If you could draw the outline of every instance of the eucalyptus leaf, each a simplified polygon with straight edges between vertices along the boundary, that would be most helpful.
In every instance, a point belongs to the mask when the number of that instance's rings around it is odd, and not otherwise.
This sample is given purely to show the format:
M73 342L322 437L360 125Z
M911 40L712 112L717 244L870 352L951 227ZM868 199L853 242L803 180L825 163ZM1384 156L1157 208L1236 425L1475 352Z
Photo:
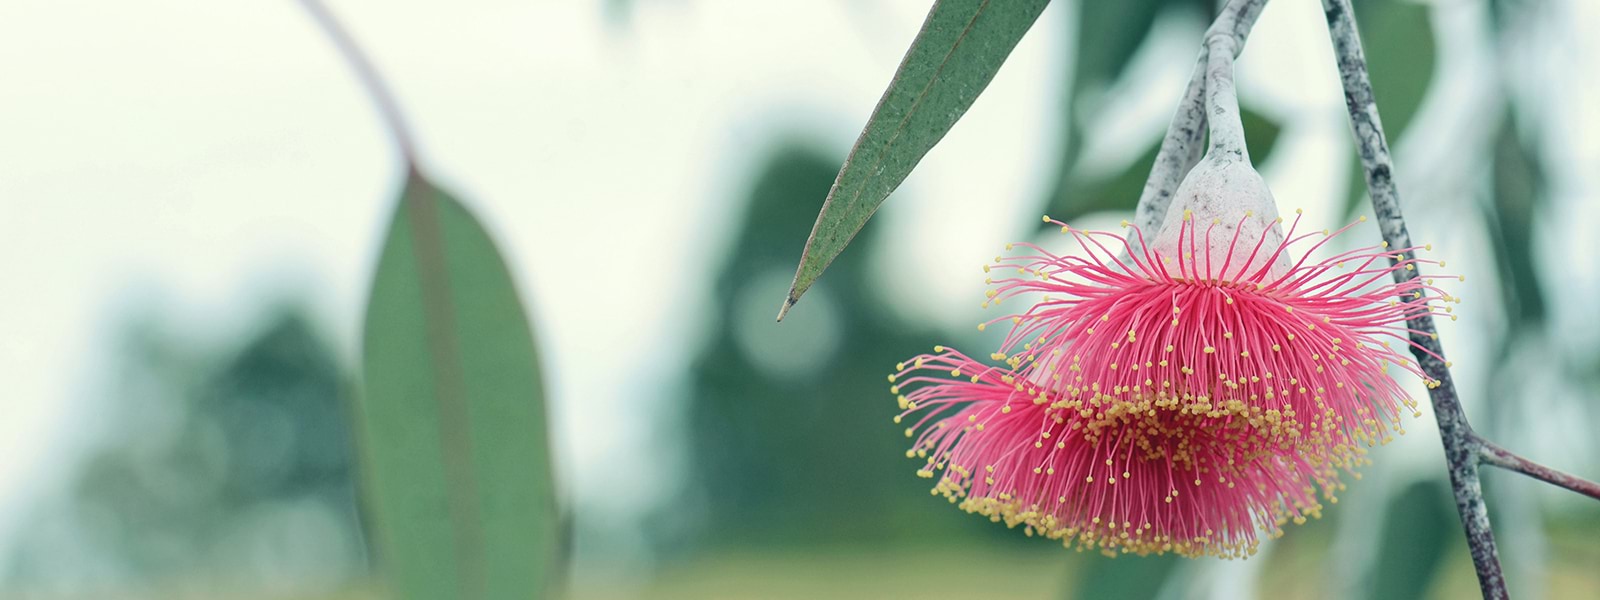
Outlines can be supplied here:
M1168 554L1160 556L1124 556L1113 558L1095 555L1085 557L1085 564L1080 565L1075 583L1063 597L1074 600L1097 600L1111 598L1156 598L1169 578L1173 576L1180 561L1189 560Z
M780 319L853 239L887 197L903 182L919 161L953 127L991 81L1007 57L1047 5L1049 0L938 0L933 7L831 187L802 254L793 283L780 312Z
M1369 599L1410 599L1426 597L1440 571L1444 556L1459 539L1458 524L1453 514L1451 495L1443 481L1425 480L1411 485L1393 499L1384 515L1386 523L1376 549L1377 555L1368 589Z
M529 322L511 276L492 238L461 203L415 173L409 176L384 242L367 310L363 346L363 393L356 411L366 469L364 496L382 567L397 596L407 598L538 598L552 591L560 537L545 414L543 383Z
M1070 184L1082 145L1080 121L1086 118L1083 108L1086 98L1116 82L1150 33L1159 11L1168 0L1126 0L1115 2L1079 0L1077 13L1073 16L1077 30L1073 61L1063 63L1072 69L1070 77L1064 78L1067 88L1063 96L1061 143L1062 150L1057 169L1056 188L1051 194L1051 198L1059 197Z
M1074 61L1073 92L1076 96L1096 87L1108 85L1118 80L1134 55L1148 36L1160 11L1171 0L1126 0L1115 2L1080 0L1079 4L1076 51Z
M1486 218L1494 253L1505 312L1518 332L1537 325L1546 317L1547 307L1534 246L1535 219L1544 199L1544 169L1535 145L1522 140L1516 121L1508 111L1504 118L1493 151L1493 187Z

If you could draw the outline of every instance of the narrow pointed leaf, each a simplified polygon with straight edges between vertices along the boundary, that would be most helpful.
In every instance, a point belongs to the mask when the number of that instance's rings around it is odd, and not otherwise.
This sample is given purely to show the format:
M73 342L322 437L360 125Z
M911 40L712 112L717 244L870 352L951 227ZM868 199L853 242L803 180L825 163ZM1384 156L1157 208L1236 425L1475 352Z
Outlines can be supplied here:
M904 180L924 155L951 129L991 81L1006 58L1047 5L1049 0L939 0L933 7L842 168L827 197L800 260L795 279L782 310L786 312L851 241L890 193Z
M559 538L541 377L530 326L510 273L488 234L458 201L414 173L409 177L382 250L367 311L363 346L363 395L357 411L366 466L364 496L382 567L398 598L533 598L546 596L551 588Z

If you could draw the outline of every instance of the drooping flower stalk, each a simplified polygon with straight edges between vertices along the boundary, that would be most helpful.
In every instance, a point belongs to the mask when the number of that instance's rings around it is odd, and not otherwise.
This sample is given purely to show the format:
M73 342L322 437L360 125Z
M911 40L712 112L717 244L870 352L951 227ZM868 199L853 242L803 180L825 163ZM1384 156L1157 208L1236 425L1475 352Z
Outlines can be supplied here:
M1144 229L1153 231L1160 226L1178 186L1203 154L1207 120L1206 115L1205 81L1210 59L1210 43L1202 45L1197 65L1163 138L1156 158L1138 201L1134 222ZM1223 34L1233 39L1233 55L1238 55L1267 0L1229 0L1207 30L1206 40Z

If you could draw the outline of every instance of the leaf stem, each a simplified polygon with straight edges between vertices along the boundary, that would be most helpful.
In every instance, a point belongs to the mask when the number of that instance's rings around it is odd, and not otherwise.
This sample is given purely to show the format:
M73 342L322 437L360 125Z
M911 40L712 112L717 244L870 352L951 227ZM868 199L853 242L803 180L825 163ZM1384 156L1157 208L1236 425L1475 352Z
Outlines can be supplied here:
M1589 481L1561 471L1553 469L1518 455L1494 443L1480 437L1477 440L1480 455L1480 459L1483 463L1520 473L1541 481L1579 493L1600 500L1600 483Z
M417 163L416 149L411 131L393 94L374 65L347 31L320 0L299 0L304 9L323 31L346 61L372 99L396 144L409 171L415 171Z
M1267 0L1229 0L1207 31L1194 71L1161 145L1140 197L1134 221L1144 231L1155 231L1161 225L1176 189L1190 170L1200 159L1204 149L1201 142L1206 134L1206 74L1208 69L1211 39L1221 36L1232 40L1232 54L1237 57Z
M1430 397L1440 432L1457 511L1465 532L1482 593L1485 599L1505 599L1508 595L1478 474L1481 446L1463 411L1430 314L1426 312L1408 321L1412 351L1426 377L1431 380ZM1352 128L1377 221L1383 236L1391 248L1408 248L1413 246L1401 211L1398 191L1393 178L1393 164L1377 109L1357 28L1349 0L1323 0L1323 7L1337 61ZM1420 270L1395 270L1394 277L1400 281L1421 277ZM1415 253L1407 251L1404 258L1410 261Z

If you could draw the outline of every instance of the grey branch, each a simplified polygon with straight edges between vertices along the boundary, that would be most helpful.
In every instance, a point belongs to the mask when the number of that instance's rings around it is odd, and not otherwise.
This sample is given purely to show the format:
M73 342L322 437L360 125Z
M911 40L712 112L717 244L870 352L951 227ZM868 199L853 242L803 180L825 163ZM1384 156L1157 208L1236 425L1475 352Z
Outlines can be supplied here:
M1233 55L1237 57L1267 0L1230 0L1208 30L1195 68L1184 95L1170 124L1139 200L1134 221L1140 228L1148 232L1158 229L1172 200L1172 195L1189 171L1201 158L1204 148L1202 142L1207 128L1205 82L1209 59L1209 42L1219 36L1231 41Z
M1544 482L1576 492L1600 500L1600 484L1548 467L1525 458L1481 437L1477 440L1482 462L1525 475Z
M299 0L304 9L329 38L354 72L374 102L410 171L414 171L417 166L415 145L408 125L393 94L370 60L333 14L318 0Z
M1408 322L1412 351L1426 377L1435 382L1429 393L1441 436L1458 514L1463 524L1483 597L1497 599L1508 597L1478 473L1480 456L1477 439L1463 411L1430 314L1424 313ZM1353 131L1376 219L1385 240L1392 249L1413 247L1401 210L1393 172L1394 168L1377 109L1356 24L1349 0L1323 0L1324 10L1337 61ZM1394 277L1399 281L1421 277L1419 270L1395 270ZM1406 259L1413 258L1413 252L1406 251Z

